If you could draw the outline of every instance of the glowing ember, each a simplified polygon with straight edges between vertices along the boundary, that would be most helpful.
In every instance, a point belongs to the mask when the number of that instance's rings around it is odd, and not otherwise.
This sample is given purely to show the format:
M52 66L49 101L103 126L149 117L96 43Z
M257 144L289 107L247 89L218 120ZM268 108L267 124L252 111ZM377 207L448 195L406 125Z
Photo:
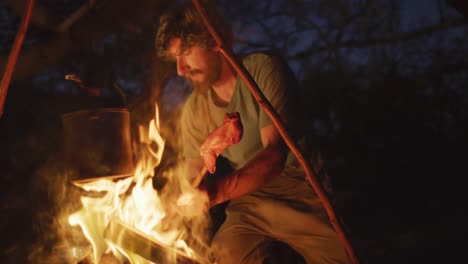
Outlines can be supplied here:
M126 225L142 233L147 237L169 248L175 248L185 255L193 257L199 262L206 262L201 255L206 255L207 247L203 242L208 221L207 214L207 197L199 192L189 183L188 179L178 176L177 169L167 172L168 182L160 194L153 188L152 181L154 174L154 168L159 166L164 149L165 142L160 133L158 110L156 106L155 117L149 124L148 129L140 128L141 153L133 176L116 181L104 179L83 183L74 183L79 187L88 192L89 195L81 197L83 207L69 217L69 223L74 226L79 225L86 237L92 245L94 262L98 263L104 253L112 252L116 255L120 253L124 255L133 263L131 256L134 252L126 252L121 248L117 248L106 241L104 233L110 222L117 219ZM203 252L198 252L187 245L187 239L198 242L198 246L203 245Z

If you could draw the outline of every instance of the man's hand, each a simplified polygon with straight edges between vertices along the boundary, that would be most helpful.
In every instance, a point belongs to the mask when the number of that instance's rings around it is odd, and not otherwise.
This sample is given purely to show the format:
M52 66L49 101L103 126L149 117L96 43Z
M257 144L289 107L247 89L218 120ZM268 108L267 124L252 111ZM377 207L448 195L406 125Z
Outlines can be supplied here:
M199 189L201 193L205 194L209 201L209 207L212 207L216 199L216 195L217 191L214 185L214 183L213 179L208 179L208 177L205 177L201 182L197 189Z

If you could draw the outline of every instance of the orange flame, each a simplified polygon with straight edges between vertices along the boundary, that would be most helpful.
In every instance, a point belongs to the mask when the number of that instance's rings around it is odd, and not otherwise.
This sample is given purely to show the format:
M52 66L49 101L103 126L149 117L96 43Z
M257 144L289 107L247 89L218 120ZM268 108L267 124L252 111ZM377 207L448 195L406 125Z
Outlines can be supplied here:
M127 257L133 253L123 252L106 242L103 234L111 219L116 218L133 228L161 243L180 250L188 256L199 255L183 240L189 235L196 235L193 230L205 230L200 225L207 225L207 197L198 192L188 181L173 171L169 172L172 183L177 185L180 191L172 195L161 196L153 187L152 180L154 173L154 168L160 164L164 148L165 142L160 133L159 113L156 105L154 119L150 121L148 129L139 126L140 141L143 147L133 176L116 181L105 179L82 183L74 183L79 187L88 192L88 196L81 196L82 209L69 216L69 223L73 226L80 226L85 236L92 245L94 262L98 263L103 254L112 251L115 255L119 252ZM165 218L168 213L165 209L169 203L174 206L170 219ZM182 223L188 216L191 220L192 225L187 231L187 225ZM162 225L162 221L171 221L170 228ZM181 211L190 209L189 213ZM194 238L199 240L203 238Z

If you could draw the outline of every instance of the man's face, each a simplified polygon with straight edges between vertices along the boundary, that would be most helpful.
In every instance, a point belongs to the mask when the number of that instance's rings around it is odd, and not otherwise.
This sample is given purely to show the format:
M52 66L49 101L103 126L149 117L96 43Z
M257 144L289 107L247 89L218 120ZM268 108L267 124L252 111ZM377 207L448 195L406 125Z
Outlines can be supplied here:
M213 50L195 46L183 48L180 38L175 38L170 41L168 48L168 52L171 58L176 62L178 75L182 76L194 82L196 86L203 89L203 90L208 89L217 81L220 75L220 68L221 66L219 54Z

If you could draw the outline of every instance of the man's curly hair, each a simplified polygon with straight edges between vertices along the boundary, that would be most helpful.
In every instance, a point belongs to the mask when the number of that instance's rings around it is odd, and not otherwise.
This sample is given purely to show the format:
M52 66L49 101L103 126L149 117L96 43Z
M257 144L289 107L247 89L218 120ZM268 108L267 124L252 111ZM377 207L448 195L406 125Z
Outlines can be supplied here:
M190 2L186 4L177 6L169 10L165 14L161 16L159 23L159 27L156 34L155 44L158 56L164 59L168 58L167 49L170 41L174 38L181 38L182 42L182 48L185 48L193 46L198 46L206 48L214 48L217 44L206 27L201 16ZM208 15L210 20L223 40L225 48L231 48L232 42L232 32L230 27L223 22L219 13L212 2L207 4L208 1L203 1L206 12Z

